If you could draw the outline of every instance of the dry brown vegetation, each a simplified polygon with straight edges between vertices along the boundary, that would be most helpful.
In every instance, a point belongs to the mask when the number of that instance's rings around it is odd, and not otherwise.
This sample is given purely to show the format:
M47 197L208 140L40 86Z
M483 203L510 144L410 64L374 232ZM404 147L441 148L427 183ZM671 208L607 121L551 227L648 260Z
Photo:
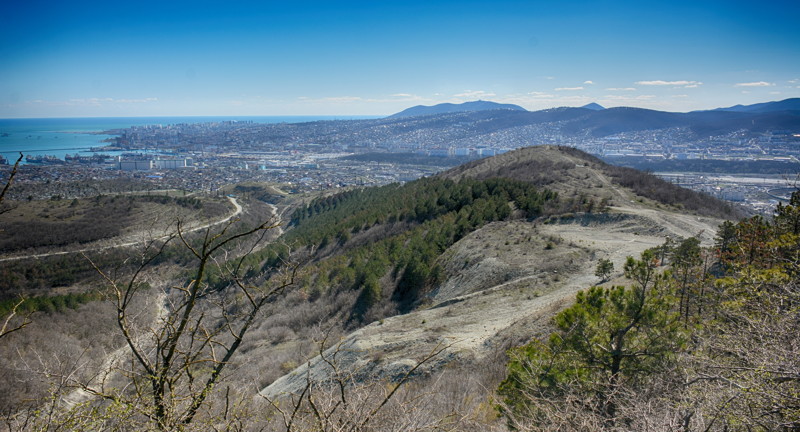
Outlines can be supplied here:
M516 150L493 158L475 161L447 171L443 175L452 178L474 177L481 178L498 176L525 180L537 185L546 186L564 195L583 195L599 203L605 199L610 204L624 204L627 197L620 195L619 187L629 190L639 197L670 206L674 208L707 216L737 219L746 215L728 203L701 193L682 188L662 180L651 174L628 168L610 165L584 152L570 147L537 146Z

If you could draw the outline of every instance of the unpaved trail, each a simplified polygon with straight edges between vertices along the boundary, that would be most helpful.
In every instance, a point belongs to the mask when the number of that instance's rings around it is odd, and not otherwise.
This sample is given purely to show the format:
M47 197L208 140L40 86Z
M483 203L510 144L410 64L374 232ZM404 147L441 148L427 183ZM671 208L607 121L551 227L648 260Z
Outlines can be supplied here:
M375 322L348 335L338 346L330 348L329 355L336 351L341 367L346 370L358 370L361 375L388 378L399 376L438 345L447 347L438 358L427 366L428 371L454 360L482 358L496 349L503 334L521 323L547 319L572 301L577 292L599 282L594 273L597 260L603 258L611 260L617 270L611 279L621 277L622 264L628 256L637 257L646 249L661 245L667 236L685 237L702 233L706 242L712 237L719 220L626 206L617 209L609 220L591 223L578 219L561 223L541 224L531 229L536 235L561 239L561 247L584 251L581 255L554 255L553 260L562 261L568 256L573 256L571 265L546 274L531 268L529 273L475 292L465 287L467 294L459 295L452 289L443 297L440 292L431 307ZM301 391L307 379L324 381L331 369L316 357L259 392L271 398ZM556 263L547 263L548 268L559 268ZM519 230L522 225L516 222L513 230ZM504 260L501 256L491 260ZM479 232L469 236L480 236Z
M275 222L275 229L274 227L275 234L275 238L280 237L284 232L282 225L283 216L282 212L279 211L277 206L268 203L267 205L270 209L273 215L273 218Z
M598 259L610 259L616 270L608 283L627 284L621 270L628 256L639 257L644 250L663 244L666 238L699 237L703 245L710 245L721 220L670 211L664 205L637 195L613 182L596 163L556 147L538 146L506 153L496 157L455 168L444 174L447 178L490 178L499 174L526 181L542 181L542 176L553 179L554 183L541 183L564 196L584 195L596 201L609 200L608 213L571 215L537 222L515 221L491 223L464 237L446 251L439 260L447 279L428 296L431 306L373 323L352 333L327 351L328 355L335 353L341 370L357 372L357 377L395 379L438 346L447 347L438 357L417 371L425 373L457 360L470 361L492 355L506 342L547 334L549 318L575 300L576 292L600 282L594 274ZM260 394L273 398L301 391L308 379L324 383L331 371L318 356L261 390Z
M102 251L116 248L133 246L144 243L148 241L165 239L169 237L167 233L144 239L122 241L122 243L114 243L64 251L59 251L37 254L33 254L0 258L0 262L16 261L26 259L36 259L49 257L53 256ZM227 198L234 207L234 212L217 220L199 224L191 225L183 229L184 233L194 232L202 230L225 223L241 214L243 210L243 208L234 197ZM102 241L100 242L105 243L113 242L114 239Z
M129 345L125 344L107 355L103 363L95 373L94 378L87 383L72 383L86 386L83 388L78 388L61 398L61 401L68 409L98 397L86 388L90 388L100 390L105 383L112 380L119 371L121 362L128 360L132 354ZM156 328L164 322L169 312L169 307L166 293L162 290L153 300L156 313L153 322ZM233 213L224 219L193 227L189 230L194 231L205 229L226 222L242 213L243 209L234 197L227 197L236 209ZM152 332L145 331L138 335L133 342L139 348L153 342L148 340L152 337ZM275 205L268 204L274 216L276 223L277 237L283 233L281 226L281 215ZM131 243L118 246L134 245L137 243Z

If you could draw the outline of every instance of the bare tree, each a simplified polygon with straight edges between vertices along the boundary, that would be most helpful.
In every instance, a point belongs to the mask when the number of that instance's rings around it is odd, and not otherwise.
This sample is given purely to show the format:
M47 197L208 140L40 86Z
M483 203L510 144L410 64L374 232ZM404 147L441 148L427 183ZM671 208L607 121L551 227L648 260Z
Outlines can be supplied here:
M293 284L297 266L286 266L282 272L243 279L243 261L278 223L266 222L255 227L235 232L236 220L231 220L219 231L208 229L200 240L191 240L179 222L175 233L166 238L150 242L135 269L125 277L117 277L93 264L106 283L117 312L117 323L126 343L129 354L125 364L113 365L114 373L102 373L89 383L77 383L85 394L100 397L133 411L147 419L154 428L160 430L182 430L193 422L223 376L223 372L239 348L246 334L265 306ZM164 298L156 320L152 325L142 327L137 322L138 310L132 306L134 299L152 292L148 287L146 275L157 257L163 254L168 245L177 242L195 259L189 281L157 294ZM232 252L234 247L241 248L237 253ZM239 257L231 260L231 254Z
M324 432L355 432L392 430L396 431L457 430L461 415L455 412L443 416L431 415L424 410L426 394L418 391L401 395L402 391L421 368L439 356L450 345L439 344L408 368L390 383L363 370L367 364L361 363L347 367L342 359L352 356L352 349L340 342L329 348L327 344L328 334L318 344L318 354L315 359L309 360L306 371L306 384L298 393L289 395L287 400L277 401L262 395L278 412L282 423L278 426L289 432L319 431ZM326 370L326 378L323 382L313 379L311 370L314 363Z
M23 154L21 152L19 157L13 166L5 185L0 193L0 204L2 204L5 199L7 193L11 186L13 182L14 177L17 175L19 166L23 158ZM0 210L0 214L5 213L9 209Z
M20 300L13 306L11 311L4 321L2 327L0 327L0 338L2 338L13 332L20 330L31 323L30 314L22 315L22 321L18 323L14 319L17 315L20 307L24 303L25 299L20 297ZM14 177L17 175L19 166L24 155L21 152L19 157L13 166L5 185L0 193L0 206L4 201L7 193L13 182ZM10 207L0 207L0 215L10 210Z

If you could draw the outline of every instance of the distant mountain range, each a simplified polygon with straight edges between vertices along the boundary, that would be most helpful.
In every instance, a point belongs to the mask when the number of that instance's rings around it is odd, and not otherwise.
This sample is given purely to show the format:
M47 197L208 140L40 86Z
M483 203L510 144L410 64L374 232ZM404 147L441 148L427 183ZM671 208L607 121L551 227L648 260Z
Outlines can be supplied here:
M469 112L495 110L505 110L528 111L522 107L512 104L504 104L488 101L479 100L459 104L445 103L430 106L418 105L389 116L386 118L398 118L461 112ZM791 98L786 100L744 105L739 105L711 110L694 111L693 113L715 111L753 113L765 113L785 111L800 111L800 98ZM579 108L597 111L605 110L607 108L593 102ZM621 107L625 109L636 109L638 108ZM556 109L570 109L566 107ZM551 111L554 109L546 109L545 111Z
M679 113L628 107L605 108L594 103L578 108L567 107L533 111L528 111L516 105L508 105L485 101L468 102L463 104L446 104L413 107L386 118L381 123L394 127L401 127L405 134L411 129L424 129L432 133L448 135L453 140L459 132L451 130L451 125L475 122L468 135L475 137L504 130L515 135L525 135L524 129L550 124L564 135L601 137L625 132L674 128L683 128L696 137L721 135L737 131L760 133L771 130L782 130L800 133L800 97L780 101L702 111Z

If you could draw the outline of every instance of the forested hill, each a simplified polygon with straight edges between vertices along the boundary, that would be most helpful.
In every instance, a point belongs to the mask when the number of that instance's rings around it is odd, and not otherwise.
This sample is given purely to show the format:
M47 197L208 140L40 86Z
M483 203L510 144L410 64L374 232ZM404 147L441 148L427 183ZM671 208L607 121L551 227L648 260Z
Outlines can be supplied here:
M712 212L714 207L695 205L692 196L668 190L677 200L668 204L658 192L670 186L633 170L621 171L572 148L540 146L470 163L435 176L381 187L321 192L317 195L287 197L280 203L296 201L282 214L285 231L274 242L262 237L234 244L215 255L201 255L247 232L249 220L179 242L150 259L146 273L133 269L127 292L140 295L142 327L134 341L116 351L124 354L132 345L155 347L151 358L165 359L159 338L178 327L176 320L194 324L179 350L201 345L191 356L181 352L180 362L193 365L177 375L181 392L193 392L198 381L210 383L199 391L211 416L227 409L229 400L244 403L243 418L251 422L287 420L277 403L294 400L314 405L328 383L342 384L334 393L347 400L365 400L371 417L385 406L365 392L351 399L348 394L374 382L379 392L413 377L406 400L417 400L417 388L429 394L455 394L460 406L422 406L437 410L418 418L475 418L482 423L471 429L454 424L454 430L489 430L497 420L487 389L497 388L506 365L505 351L549 330L549 319L580 290L598 283L596 268L599 258L617 266L651 247L663 251L664 238L692 238L693 244L712 244L719 219L700 216ZM67 297L65 302L88 302L75 317L101 305L107 309L79 318L90 323L89 340L102 329L125 326L112 322L129 303L127 293L117 305L91 301L96 297ZM28 393L47 394L46 385L29 391L14 383L35 381L4 360L0 364L12 391L0 392L0 407L17 407ZM156 384L153 399L130 393L131 406L144 412L129 418L144 425L149 408L161 393ZM115 404L76 404L74 408L92 410L86 419L104 412L115 424L122 411ZM400 418L392 411L366 430L409 430L384 423ZM213 375L222 369L201 365L232 346L222 363L230 373ZM146 359L128 387L147 388ZM105 359L99 358L86 377L109 376ZM122 358L116 380L127 386L130 356ZM263 199L264 190L242 186L236 192ZM78 362L84 355L72 338L63 338ZM177 302L183 299L198 300L193 318L184 319L192 309ZM294 411L315 425L313 410L304 406ZM615 284L625 276L612 268L603 276ZM164 272L164 281L150 276L169 266L180 272ZM107 267L117 271L116 256L109 256ZM271 427L243 427L239 430L279 430ZM51 316L31 323L51 326ZM191 270L190 253L197 258L197 272ZM52 331L38 340L58 340ZM75 429L97 429L98 421ZM4 359L18 355L16 350L6 350ZM274 214L271 207L263 207L263 217ZM252 397L254 385L265 399ZM118 285L110 280L111 299ZM346 410L341 418L358 418ZM31 351L31 365L40 356ZM196 422L207 428L206 416ZM230 228L227 239L215 243ZM146 284L135 277L147 274ZM111 317L103 323L93 316Z
M347 321L379 318L384 314L410 310L439 279L441 271L437 266L437 259L454 243L487 223L512 218L534 218L560 207L557 194L522 181L497 178L479 180L467 179L457 182L449 179L434 177L425 178L403 185L394 184L381 187L348 191L315 199L295 211L291 217L290 229L283 237L283 243L314 250L310 272L300 283L315 299L324 296L334 298L341 294L355 291L359 294L354 303L346 307L350 312ZM275 246L249 258L253 265L266 258L268 266L278 265L287 255L288 250Z
M377 319L384 315L413 309L429 290L441 283L440 257L456 242L488 223L515 219L532 220L542 216L582 213L603 213L612 205L628 205L632 198L653 208L661 206L707 216L730 217L736 212L726 203L678 187L636 170L611 166L583 152L565 147L537 146L466 164L436 176L408 183L345 191L316 198L294 211L282 243L314 251L311 257L313 269L300 284L315 298L338 295L344 292L358 292L358 299L345 309L351 310L348 320ZM278 265L288 256L289 249L275 245L247 259L254 269L266 260L265 268Z

